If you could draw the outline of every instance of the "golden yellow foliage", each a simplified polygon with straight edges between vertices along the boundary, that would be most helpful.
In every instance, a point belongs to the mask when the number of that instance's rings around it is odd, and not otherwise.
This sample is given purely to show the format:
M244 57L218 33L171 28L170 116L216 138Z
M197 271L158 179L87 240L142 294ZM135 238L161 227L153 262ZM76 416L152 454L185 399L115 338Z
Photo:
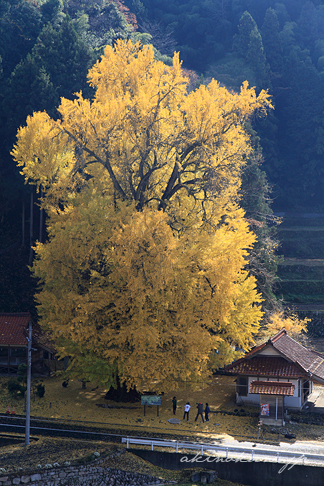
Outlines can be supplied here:
M273 313L270 317L269 322L264 330L260 334L260 339L270 338L278 332L283 328L284 328L291 337L298 340L302 332L307 333L307 323L311 320L308 318L300 319L297 314L285 314L284 311L278 311Z
M103 57L89 72L90 83L96 90L95 98L92 102L83 98L80 92L74 101L62 98L59 110L61 118L55 122L43 113L37 113L27 119L27 126L19 129L17 136L17 143L12 153L27 180L52 186L48 189L55 193L62 188L52 184L54 178L58 180L70 171L70 177L75 183L76 173L80 176L92 175L93 171L105 173L110 181L105 190L119 199L135 201L138 211L147 205L163 208L177 204L177 197L181 198L182 214L200 213L199 218L214 215L215 210L221 215L224 205L235 198L240 181L240 172L246 157L251 151L248 137L244 130L244 122L257 111L264 112L270 105L268 94L262 90L258 97L245 82L239 94L229 92L214 80L207 86L202 86L188 94L186 90L188 81L182 73L178 55L174 56L172 68L154 60L153 47L119 40L114 48L107 46ZM217 196L217 205L212 204ZM182 202L186 198L186 209Z
M37 296L42 325L53 332L62 353L74 357L74 366L110 384L117 375L129 385L174 388L175 383L206 379L211 365L216 367L231 359L236 347L246 349L252 344L261 316L255 282L245 270L248 254L255 240L237 203L242 168L251 149L243 124L256 112L264 113L270 105L268 94L263 91L258 95L244 83L240 93L231 93L214 81L187 94L187 80L182 71L178 55L174 55L173 66L169 67L155 60L152 47L119 40L114 48L107 46L104 56L89 72L90 84L97 90L93 101L84 99L80 92L74 101L61 99L59 120L50 119L46 113L35 113L17 133L17 142L12 153L26 180L43 187L45 192L43 204L48 214L49 241L36 247L35 275L40 279L41 289Z

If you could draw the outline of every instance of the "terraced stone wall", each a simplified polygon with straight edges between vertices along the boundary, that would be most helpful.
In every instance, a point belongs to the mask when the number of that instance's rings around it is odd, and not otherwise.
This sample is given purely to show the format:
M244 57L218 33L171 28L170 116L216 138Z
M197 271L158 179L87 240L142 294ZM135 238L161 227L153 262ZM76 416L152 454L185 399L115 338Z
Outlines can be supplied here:
M277 230L281 245L278 253L283 255L284 259L278 268L278 274L279 280L276 291L277 297L283 300L284 305L293 309L302 317L308 317L312 320L309 325L309 332L315 336L324 336L324 214L304 213L278 213L284 220Z

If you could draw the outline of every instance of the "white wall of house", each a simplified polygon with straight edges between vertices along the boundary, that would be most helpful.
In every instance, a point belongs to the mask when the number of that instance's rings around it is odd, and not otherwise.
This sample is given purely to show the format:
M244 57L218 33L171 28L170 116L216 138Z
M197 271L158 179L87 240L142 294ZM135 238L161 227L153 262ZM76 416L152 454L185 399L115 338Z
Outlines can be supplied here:
M251 394L249 392L246 396L238 395L238 393L236 397L236 401L238 404L242 403L248 405L259 405L260 401L259 394ZM256 377L248 377L248 383L247 390L249 390L251 382L256 380L259 378L255 376Z
M294 394L293 396L284 396L284 408L294 408L299 409L303 406L302 397L300 379L294 379L296 380L289 379L289 382L293 383L295 385ZM260 394L251 394L249 393L245 396L236 394L236 401L238 404L255 405L259 406L260 402ZM279 379L268 377L252 376L248 378L248 390L250 389L250 385L252 381L278 381L287 382L288 379Z
M302 401L300 379L295 379L297 380L290 379L289 382L291 382L295 385L294 394L293 396L285 396L284 399L284 408L296 408L300 409L303 405Z

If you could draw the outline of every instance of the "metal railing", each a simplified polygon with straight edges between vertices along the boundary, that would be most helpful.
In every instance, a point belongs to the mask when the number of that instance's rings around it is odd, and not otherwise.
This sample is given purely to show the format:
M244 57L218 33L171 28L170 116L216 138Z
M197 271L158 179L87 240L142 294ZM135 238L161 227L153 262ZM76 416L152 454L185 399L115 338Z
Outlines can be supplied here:
M154 447L165 447L173 449L178 453L181 450L197 450L202 457L204 453L212 452L222 456L226 461L237 461L240 454L242 459L247 462L254 461L259 459L265 460L265 456L269 456L269 462L286 463L297 465L305 465L307 459L308 465L315 465L324 464L324 455L320 454L305 453L301 453L297 451L291 451L283 450L281 451L264 448L259 443L257 449L234 446L226 446L204 443L198 443L171 441L156 439L150 439L130 437L122 437L122 443L126 443L127 449L132 444L149 446L153 452Z

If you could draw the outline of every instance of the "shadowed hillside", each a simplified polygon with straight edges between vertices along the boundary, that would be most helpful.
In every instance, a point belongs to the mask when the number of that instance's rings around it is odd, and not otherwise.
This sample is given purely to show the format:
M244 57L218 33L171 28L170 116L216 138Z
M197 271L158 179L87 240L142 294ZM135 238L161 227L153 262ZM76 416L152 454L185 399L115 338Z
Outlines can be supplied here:
M284 255L284 261L279 265L278 270L279 281L276 293L278 298L282 299L285 305L296 310L301 317L308 317L313 320L308 326L311 333L317 335L324 335L324 214L310 213L280 213L284 221L277 231L281 242L280 253Z

